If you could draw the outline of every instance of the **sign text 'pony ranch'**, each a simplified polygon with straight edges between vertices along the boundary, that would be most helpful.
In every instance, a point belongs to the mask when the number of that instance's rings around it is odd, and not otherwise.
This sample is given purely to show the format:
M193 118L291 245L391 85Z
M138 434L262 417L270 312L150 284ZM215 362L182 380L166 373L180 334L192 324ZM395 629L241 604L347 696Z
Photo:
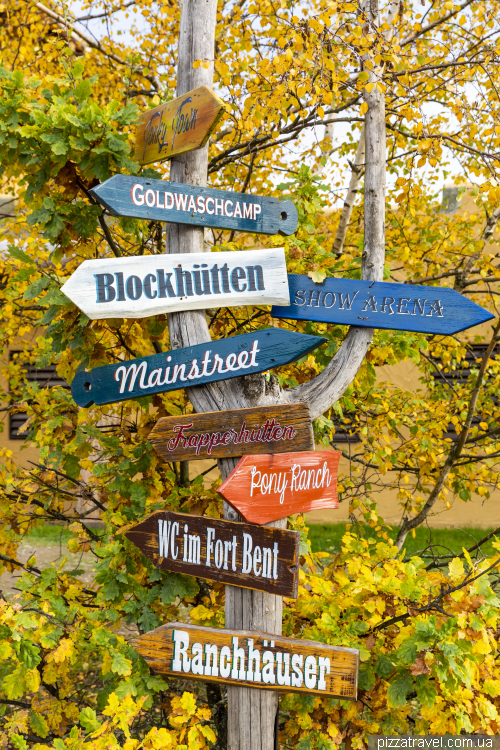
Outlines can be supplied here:
M249 523L263 524L295 514L326 508L338 508L337 483L337 472L341 452L329 450L254 456L245 455L217 490L231 506Z
M293 598L297 598L299 566L299 548L300 536L299 532L256 526L230 521L162 511L157 511L125 533L126 537L141 550L158 568Z
M249 305L289 304L288 282L283 248L251 251L142 256L85 260L62 287L63 293L91 319L122 318L140 318L175 311Z
M135 159L142 165L165 160L175 155L203 147L224 113L226 107L224 102L206 86L202 86L140 115L136 133Z
M81 371L75 375L71 385L73 398L79 406L87 407L93 404L101 405L218 381L264 371L296 361L326 341L324 338L273 328L250 333L140 358L94 368L90 373Z
M225 191L219 189L124 175L116 175L89 191L112 215L155 221L181 223L198 226L258 233L271 235L275 234L290 235L295 232L298 222L298 213L292 201L244 193Z
M316 283L306 275L289 274L289 281L291 304L286 307L273 307L271 314L278 318L318 321L330 323L435 334L451 335L489 320L495 316L451 288L411 285L407 284L363 281L327 277L322 283Z
M359 662L359 651L355 649L331 646L313 641L294 639L262 632L211 628L179 623L168 623L135 639L130 643L155 672L173 677L204 680L240 686L327 696L344 700L356 700Z
M314 442L312 425L307 404L298 403L278 406L255 407L228 411L203 413L161 418L150 433L149 439L159 454L167 461L202 459L209 456L216 458L239 456L246 454L280 453L289 451L314 450Z

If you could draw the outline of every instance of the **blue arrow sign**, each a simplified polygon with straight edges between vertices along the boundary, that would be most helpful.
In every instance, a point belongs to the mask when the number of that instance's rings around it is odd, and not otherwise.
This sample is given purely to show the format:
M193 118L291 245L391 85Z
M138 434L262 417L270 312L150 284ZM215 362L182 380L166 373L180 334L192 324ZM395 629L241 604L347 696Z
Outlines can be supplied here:
M271 328L228 338L96 368L89 372L80 372L75 375L71 387L74 400L80 407L88 407L94 403L101 405L226 379L260 372L296 361L326 341L325 338Z
M411 285L396 283L361 281L337 278L326 278L322 283L315 283L306 275L288 274L290 297L292 304L288 306L272 306L271 315L277 318L317 321L329 323L436 334L451 335L494 318L490 312L450 288Z
M106 208L112 215L166 222L170 222L273 235L278 234L288 236L295 232L298 222L297 210L290 200L281 201L276 198L259 196L171 182L124 175L115 175L90 191L94 198Z

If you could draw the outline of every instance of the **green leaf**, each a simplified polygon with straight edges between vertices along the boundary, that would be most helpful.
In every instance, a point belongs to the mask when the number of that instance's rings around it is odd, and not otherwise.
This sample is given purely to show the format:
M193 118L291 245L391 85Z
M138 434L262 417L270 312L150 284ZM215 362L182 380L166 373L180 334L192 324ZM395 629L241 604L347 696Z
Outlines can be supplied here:
M375 668L375 673L379 676L384 679L388 679L393 673L395 669L394 665L387 656L383 655L378 658Z
M49 730L48 725L44 717L34 711L30 711L29 721L34 733L44 739L47 735Z
M35 299L39 297L41 292L48 287L51 283L51 279L46 276L42 276L29 285L24 293L23 298L25 300L31 300Z
M9 245L7 249L9 254L14 258L22 262L32 265L36 262L25 253L21 250L15 246Z
M411 675L408 674L401 676L391 682L388 689L388 704L392 707L403 707L406 703L406 697L413 687L413 681Z
M431 708L435 703L437 696L437 691L433 683L429 679L428 675L419 675L416 679L417 696L422 705L427 708Z
M111 662L111 667L112 671L123 676L127 676L131 674L132 668L132 662L124 656L119 652L112 649L110 651L112 661Z
M86 707L80 711L79 718L80 724L86 731L88 733L95 731L100 727L100 722L97 720L95 711L91 707Z
M323 282L327 275L325 271L321 270L316 270L314 271L310 271L307 275L312 279L314 283L318 283L318 284Z
M25 740L22 736L17 734L10 735L10 741L14 747L18 750L29 750L28 746Z

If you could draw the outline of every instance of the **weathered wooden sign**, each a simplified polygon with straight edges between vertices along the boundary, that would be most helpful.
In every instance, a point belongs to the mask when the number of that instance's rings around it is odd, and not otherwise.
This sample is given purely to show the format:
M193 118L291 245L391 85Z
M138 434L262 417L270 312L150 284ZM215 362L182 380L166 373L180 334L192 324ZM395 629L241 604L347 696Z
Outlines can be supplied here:
M165 160L175 155L203 147L226 110L226 104L208 87L202 86L140 115L136 133L135 159L142 165Z
M298 360L327 340L323 338L274 328L270 328L228 338L95 368L90 372L78 372L70 385L75 402L82 407L87 407L93 404L101 405L231 378L265 371Z
M128 531L124 535L143 552L158 568L293 598L297 597L298 588L300 532L278 529L166 511L157 511Z
M327 277L322 283L315 283L306 275L288 274L291 303L288 307L273 307L271 314L277 318L312 320L330 323L437 334L451 335L494 318L491 313L452 289L445 287L422 286L394 283L362 281Z
M202 459L207 457L220 458L254 454L284 453L289 451L314 450L314 439L308 404L296 403L285 405L247 408L228 411L203 413L161 418L157 423L149 435L149 439L159 454L167 461Z
M264 524L301 512L306 512L326 508L338 508L337 483L337 472L341 452L329 450L254 456L244 456L218 489L219 494L249 523Z
M347 700L356 700L359 662L359 651L355 649L332 646L312 641L295 639L257 631L219 629L180 623L168 623L135 639L130 643L155 672L171 676L289 692L314 694Z
M292 201L250 194L226 191L208 187L201 187L185 184L125 175L115 175L89 192L113 215L154 221L171 222L272 235L276 234L290 235L295 232L298 222L298 213Z
M175 311L250 305L289 304L288 284L285 257L283 248L250 251L139 256L120 258L89 259L83 262L61 289L90 319L121 318L140 318Z

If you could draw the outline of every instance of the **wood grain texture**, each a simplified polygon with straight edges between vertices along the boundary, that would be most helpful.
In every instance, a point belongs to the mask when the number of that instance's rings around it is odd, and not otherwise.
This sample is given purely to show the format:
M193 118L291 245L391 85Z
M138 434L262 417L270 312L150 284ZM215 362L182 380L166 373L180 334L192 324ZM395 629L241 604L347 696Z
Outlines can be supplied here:
M298 222L298 213L292 201L257 195L221 190L209 187L188 186L182 183L125 175L115 175L90 191L94 198L113 215L162 222L175 222L199 226L241 231L270 235L279 234L287 236L295 232Z
M207 86L201 86L173 100L140 114L136 132L135 159L142 165L162 161L175 155L204 147L226 110L226 104Z
M292 451L314 450L314 437L307 404L291 404L286 406L258 407L218 412L209 412L171 417L165 417L159 420L149 435L149 439L159 454L168 461L203 459L209 456L216 458L254 454L282 453Z
M219 494L249 523L263 524L298 513L303 513L325 508L338 508L337 483L337 472L341 452L329 450L254 456L244 456L218 489Z
M451 335L494 318L491 313L452 289L445 287L435 287L334 278L326 278L322 283L316 283L306 275L289 274L291 304L286 307L273 307L271 313L276 318L312 320L345 325L447 335Z
M284 637L258 631L219 629L197 626L181 623L169 623L135 639L130 643L155 672L171 676L217 682L229 685L239 685L270 690L327 696L347 700L356 700L359 658L359 652L355 649L330 646L321 643ZM216 646L216 666L213 655L208 657L205 646Z
M71 385L72 395L78 406L87 407L93 404L115 403L132 398L196 386L201 384L265 371L297 360L324 342L322 338L274 328L270 328L204 344L171 351L95 368L89 373L82 371L76 374Z
M263 527L166 511L157 511L124 534L158 568L289 597L296 598L298 590L300 532Z
M283 248L234 252L188 254L173 258L167 255L84 260L60 290L91 319L122 318L141 318L173 311L250 305L289 304L288 282Z

